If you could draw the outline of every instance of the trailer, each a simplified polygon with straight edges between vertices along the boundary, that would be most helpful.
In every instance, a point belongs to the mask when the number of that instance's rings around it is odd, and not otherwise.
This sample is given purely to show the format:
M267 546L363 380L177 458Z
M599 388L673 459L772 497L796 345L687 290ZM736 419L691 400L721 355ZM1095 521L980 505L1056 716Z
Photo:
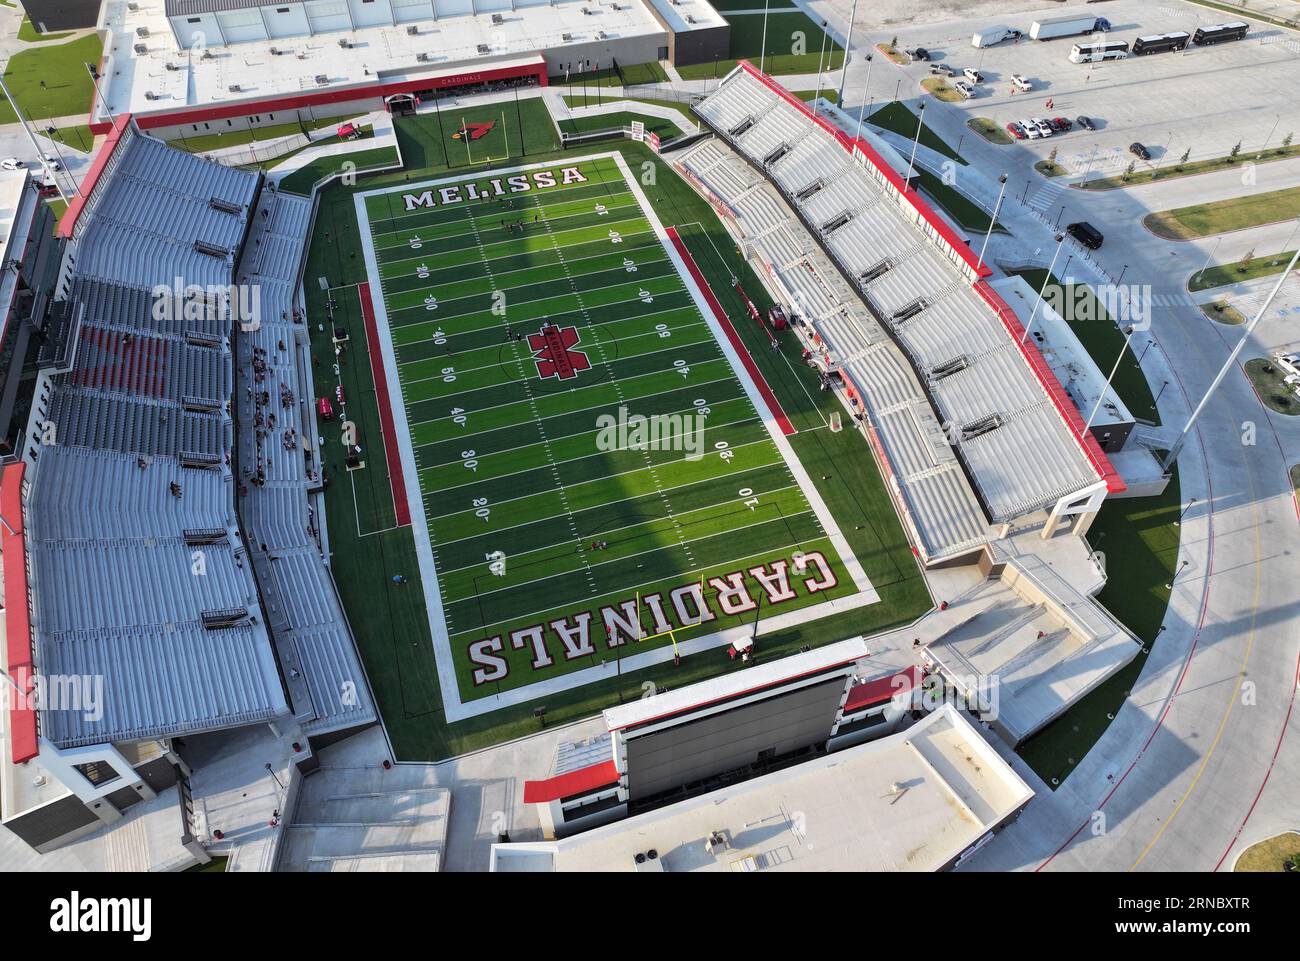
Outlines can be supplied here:
M1006 26L995 26L972 34L972 47L980 48L992 46L1010 39L1020 39L1023 35L1022 31Z
M1029 34L1032 39L1045 41L1050 39L1094 33L1108 32L1111 28L1110 22L1105 17L1089 16L1066 16L1033 21Z

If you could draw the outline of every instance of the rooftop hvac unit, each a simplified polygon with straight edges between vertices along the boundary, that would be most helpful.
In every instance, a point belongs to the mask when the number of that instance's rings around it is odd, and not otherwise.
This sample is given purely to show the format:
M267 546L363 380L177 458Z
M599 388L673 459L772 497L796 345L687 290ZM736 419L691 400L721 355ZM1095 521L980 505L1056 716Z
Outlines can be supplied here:
M145 38L149 36L149 29L145 26L140 26L135 28L135 32L138 37Z
M410 25L406 27L406 32L408 36L419 36L419 30L417 25Z
M238 84L231 84L228 88L228 92L233 93L239 93L241 90L241 86Z
M147 101L153 101L158 99L156 94L152 91L147 90L144 95Z
M338 41L339 46L344 49L350 49L352 45L351 41L346 38L340 38Z
M273 46L269 48L270 55L277 56L284 52Z
M417 62L424 63L430 62L430 55L426 52L421 52L417 54Z
M491 18L491 22L495 25L500 25L504 23L504 17L499 13L494 13Z
M697 22L693 15L687 14L685 18L688 24L694 24Z
M142 43L137 43L133 45L134 52L138 55L145 55L148 51L147 45Z
M584 16L588 16L592 15L592 11L585 6L581 8L581 11Z
M490 46L487 44L477 44L477 50L478 54L483 55L488 55L490 52Z
M139 7L138 3L134 2L129 2L127 5L129 11L134 12L138 11Z
M329 81L328 75L322 74L317 74L314 79L316 84L321 85L327 85Z
M202 53L201 58L203 60L210 60L215 58L215 56L211 50L205 48Z
M597 33L597 39L603 40L608 38L608 36L606 32L602 30Z
M570 42L574 39L570 33L562 33L562 42Z
M165 63L165 69L169 71L178 71L182 69L180 65L169 62Z

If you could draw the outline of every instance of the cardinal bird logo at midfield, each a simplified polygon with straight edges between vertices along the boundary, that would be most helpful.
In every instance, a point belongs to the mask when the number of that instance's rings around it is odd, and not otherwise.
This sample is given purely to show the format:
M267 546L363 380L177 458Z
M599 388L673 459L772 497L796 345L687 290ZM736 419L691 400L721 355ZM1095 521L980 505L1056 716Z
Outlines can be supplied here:
M529 335L527 339L540 377L564 380L576 377L579 372L590 369L591 363L586 353L573 349L579 341L579 335L576 327L561 328L547 323L539 333Z
M492 130L495 126L495 121L489 121L482 123L466 123L458 130L452 134L452 139L476 141L484 136Z

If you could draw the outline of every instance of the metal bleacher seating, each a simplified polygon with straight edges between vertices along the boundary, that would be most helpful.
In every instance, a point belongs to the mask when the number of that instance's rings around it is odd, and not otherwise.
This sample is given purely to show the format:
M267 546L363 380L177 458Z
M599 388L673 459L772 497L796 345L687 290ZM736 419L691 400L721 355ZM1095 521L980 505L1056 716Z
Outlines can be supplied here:
M1098 481L1098 473L1056 403L1023 358L1013 336L973 288L973 272L918 221L914 207L875 165L878 158L847 150L848 138L838 137L812 120L805 109L778 94L764 79L741 66L695 107L721 140L730 144L753 173L764 173L781 194L780 213L772 213L773 200L758 202L755 191L736 204L733 185L736 175L718 176L727 166L719 144L697 145L680 162L739 212L749 233L763 238L776 218L798 216L849 278L871 277L855 283L848 297L871 309L852 314L852 321L811 318L816 324L839 328L838 342L854 343L849 323L883 330L903 349L949 431L953 449L964 459L990 520L1006 522L1043 508ZM930 369L963 356L964 368L934 379ZM961 428L995 415L999 423L994 429L966 434ZM774 252L773 265L789 268L789 251ZM772 152L784 143L791 148L772 163ZM824 313L825 305L812 298L800 300ZM873 372L860 368L856 371L869 386ZM745 118L755 118L742 132L732 133ZM894 314L915 305L909 316L900 320ZM786 269L781 278L790 282L798 272Z

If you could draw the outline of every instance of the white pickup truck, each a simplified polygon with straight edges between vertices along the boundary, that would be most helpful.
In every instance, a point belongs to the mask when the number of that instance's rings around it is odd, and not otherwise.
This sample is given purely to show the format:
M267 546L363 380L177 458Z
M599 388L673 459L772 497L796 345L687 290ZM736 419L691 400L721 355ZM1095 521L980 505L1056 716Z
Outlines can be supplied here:
M1013 87L1019 91L1023 92L1027 92L1033 89L1031 82L1026 79L1022 74L1011 74L1010 80Z

